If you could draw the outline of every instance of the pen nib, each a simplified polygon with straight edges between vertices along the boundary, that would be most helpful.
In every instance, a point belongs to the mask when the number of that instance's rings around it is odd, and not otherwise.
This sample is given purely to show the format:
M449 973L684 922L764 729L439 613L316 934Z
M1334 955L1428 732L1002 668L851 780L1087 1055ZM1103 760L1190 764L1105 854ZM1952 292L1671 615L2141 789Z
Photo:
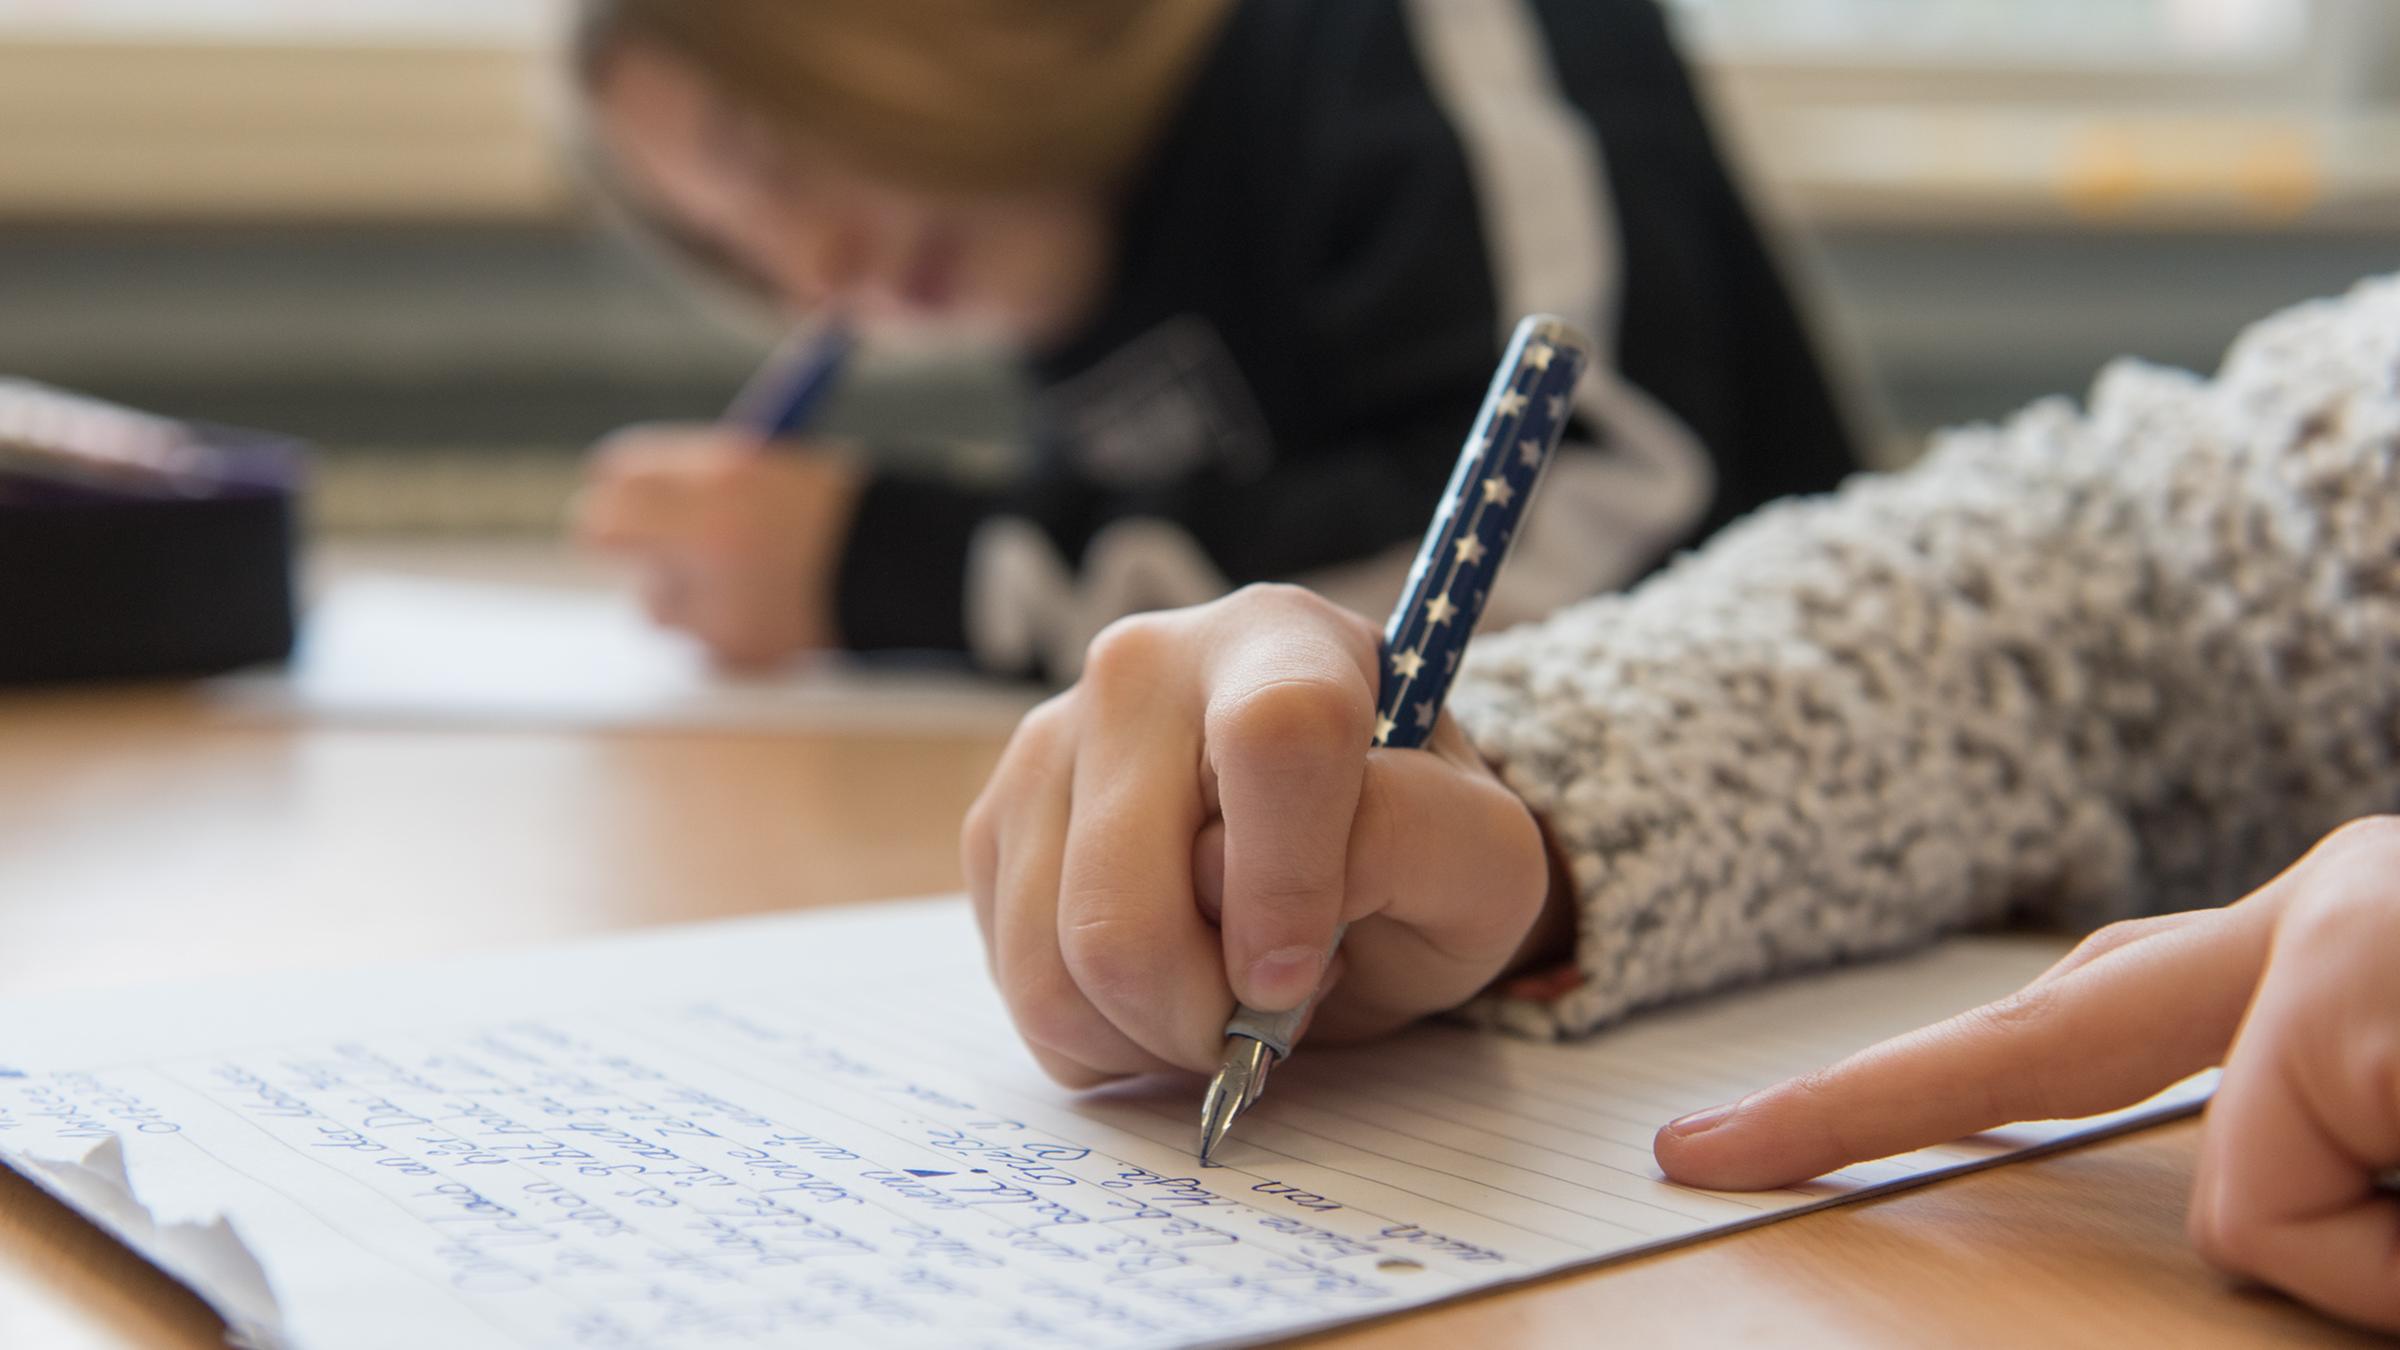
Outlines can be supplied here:
M1275 1057L1265 1044L1248 1036L1235 1035L1228 1037L1220 1069L1211 1079L1203 1101L1199 1150L1199 1159L1206 1164L1228 1135L1235 1121L1259 1098Z

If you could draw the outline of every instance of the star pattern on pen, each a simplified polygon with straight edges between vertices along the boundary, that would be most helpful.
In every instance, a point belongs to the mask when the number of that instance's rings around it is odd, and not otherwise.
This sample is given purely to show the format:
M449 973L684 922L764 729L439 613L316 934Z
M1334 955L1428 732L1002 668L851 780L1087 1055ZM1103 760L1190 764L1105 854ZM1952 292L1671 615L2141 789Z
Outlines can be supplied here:
M1374 745L1421 745L1439 721L1443 691L1460 668L1462 651L1489 593L1490 571L1518 524L1532 488L1572 406L1567 392L1581 373L1581 355L1547 341L1533 341L1521 350L1516 370L1493 397L1467 445L1468 477L1437 506L1438 541L1419 553L1410 571L1409 589L1422 600L1385 634L1386 674L1374 729Z

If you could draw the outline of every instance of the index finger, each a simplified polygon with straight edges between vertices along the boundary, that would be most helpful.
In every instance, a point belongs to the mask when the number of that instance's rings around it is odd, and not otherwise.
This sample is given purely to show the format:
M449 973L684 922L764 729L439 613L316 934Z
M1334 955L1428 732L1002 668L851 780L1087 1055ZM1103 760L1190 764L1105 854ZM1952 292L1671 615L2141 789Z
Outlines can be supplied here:
M2130 943L2095 934L2105 954L2046 977L2010 997L1869 1048L1833 1066L1676 1121L1659 1132L1653 1149L1664 1172L1675 1181L1716 1190L1768 1189L2024 1120L2075 1118L2127 1105L2218 1061L2239 1024L2265 959L2272 911L2246 904L2156 929Z
M1280 589L1244 592L1243 605L1221 612L1242 625L1215 649L1203 726L1204 752L1214 775L1224 830L1223 950L1232 990L1245 1005L1271 1013L1297 1007L1317 989L1329 958L1344 903L1349 843L1372 737L1377 686L1373 639L1360 620L1311 595Z
M1172 620L1136 619L1114 624L1093 646L1078 693L1087 718L1074 755L1072 807L1065 830L1056 917L1059 954L1083 996L1113 1030L1161 1061L1201 1071L1215 1063L1230 1005L1216 937L1192 895L1192 852L1205 815L1198 775L1200 728L1170 694L1191 676L1175 659L1184 648Z

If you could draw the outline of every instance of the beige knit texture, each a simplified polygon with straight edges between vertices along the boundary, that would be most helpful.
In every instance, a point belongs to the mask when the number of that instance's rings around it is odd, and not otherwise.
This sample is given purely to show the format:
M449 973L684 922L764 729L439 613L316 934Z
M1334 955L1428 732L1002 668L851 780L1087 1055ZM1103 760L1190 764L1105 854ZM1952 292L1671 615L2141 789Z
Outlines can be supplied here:
M2022 922L2082 928L2124 916L2234 901L2344 819L2393 807L2400 781L2400 279L2281 313L2243 336L2213 382L2128 361L2104 372L2082 413L2063 399L2034 405L2004 425L1953 431L1911 472L1858 478L1834 495L1768 508L1627 595L1596 600L1478 645L1452 702L1465 726L1552 830L1581 893L1580 987L1554 1003L1488 999L1469 1015L1534 1035L1583 1032L1641 1007L1798 970L1893 952L1960 928Z

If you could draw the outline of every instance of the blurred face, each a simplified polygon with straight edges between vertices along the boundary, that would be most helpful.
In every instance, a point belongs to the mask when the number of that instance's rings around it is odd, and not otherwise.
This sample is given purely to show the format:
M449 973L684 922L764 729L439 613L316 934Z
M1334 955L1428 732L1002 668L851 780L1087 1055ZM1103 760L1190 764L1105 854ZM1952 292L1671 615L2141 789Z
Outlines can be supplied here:
M633 42L614 55L594 93L599 135L632 192L687 241L754 280L797 316L836 312L873 331L989 338L1036 344L1064 337L1095 303L1109 262L1108 212L1097 193L942 193L894 184L846 161L831 148L782 135L714 90L696 65L650 44Z

